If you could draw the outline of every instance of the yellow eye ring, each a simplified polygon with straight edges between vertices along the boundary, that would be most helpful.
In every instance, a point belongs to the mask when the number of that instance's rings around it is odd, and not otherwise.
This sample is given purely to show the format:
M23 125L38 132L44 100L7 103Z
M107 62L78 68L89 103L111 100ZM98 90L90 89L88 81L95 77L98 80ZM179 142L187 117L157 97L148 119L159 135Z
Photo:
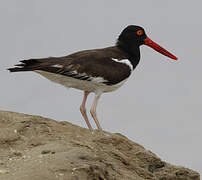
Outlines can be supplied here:
M140 36L143 35L143 30L139 30L135 33Z

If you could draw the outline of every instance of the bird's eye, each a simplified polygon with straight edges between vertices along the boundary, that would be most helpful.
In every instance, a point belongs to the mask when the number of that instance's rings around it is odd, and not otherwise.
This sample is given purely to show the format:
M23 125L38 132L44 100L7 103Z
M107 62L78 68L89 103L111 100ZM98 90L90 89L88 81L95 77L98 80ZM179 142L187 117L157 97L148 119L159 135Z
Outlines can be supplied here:
M143 35L143 30L139 30L135 33L140 36Z

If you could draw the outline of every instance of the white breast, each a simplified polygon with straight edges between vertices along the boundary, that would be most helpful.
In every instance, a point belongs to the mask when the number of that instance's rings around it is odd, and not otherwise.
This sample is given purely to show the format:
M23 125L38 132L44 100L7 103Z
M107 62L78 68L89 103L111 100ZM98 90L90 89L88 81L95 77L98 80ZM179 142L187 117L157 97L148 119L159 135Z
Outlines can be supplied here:
M103 80L99 77L93 81L89 81L81 80L66 76L58 74L42 71L36 70L38 71L34 71L39 74L54 82L62 85L68 88L73 88L86 91L93 92L97 94L98 93L106 92L110 92L115 90L119 88L125 83L127 79L124 80L117 84L113 85L107 85L99 82Z

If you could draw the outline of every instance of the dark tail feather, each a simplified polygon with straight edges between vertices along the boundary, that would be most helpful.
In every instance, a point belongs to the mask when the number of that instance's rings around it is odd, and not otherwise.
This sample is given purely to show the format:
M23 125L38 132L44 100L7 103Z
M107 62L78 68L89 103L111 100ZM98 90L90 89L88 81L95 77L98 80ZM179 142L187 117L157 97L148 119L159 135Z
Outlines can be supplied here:
M31 71L25 68L21 68L17 67L14 68L8 68L7 70L11 72L15 72L26 71Z
M6 69L10 71L10 72L14 72L27 71L31 71L36 70L36 66L37 67L39 63L41 63L39 60L35 59L31 59L29 60L25 60L19 61L22 63L14 65L18 67L10 68Z

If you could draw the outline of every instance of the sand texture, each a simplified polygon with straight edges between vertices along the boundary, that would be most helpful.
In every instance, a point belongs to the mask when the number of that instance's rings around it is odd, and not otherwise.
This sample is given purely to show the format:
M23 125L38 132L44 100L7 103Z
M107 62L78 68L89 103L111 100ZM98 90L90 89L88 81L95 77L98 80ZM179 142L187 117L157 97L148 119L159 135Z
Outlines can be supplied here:
M124 136L120 134L114 134L106 132L90 131L67 122L58 122L54 120L38 116L34 116L11 112L0 111L0 180L147 180L199 180L200 178L198 173L189 169L172 165L163 161L153 153L140 145L128 139Z

